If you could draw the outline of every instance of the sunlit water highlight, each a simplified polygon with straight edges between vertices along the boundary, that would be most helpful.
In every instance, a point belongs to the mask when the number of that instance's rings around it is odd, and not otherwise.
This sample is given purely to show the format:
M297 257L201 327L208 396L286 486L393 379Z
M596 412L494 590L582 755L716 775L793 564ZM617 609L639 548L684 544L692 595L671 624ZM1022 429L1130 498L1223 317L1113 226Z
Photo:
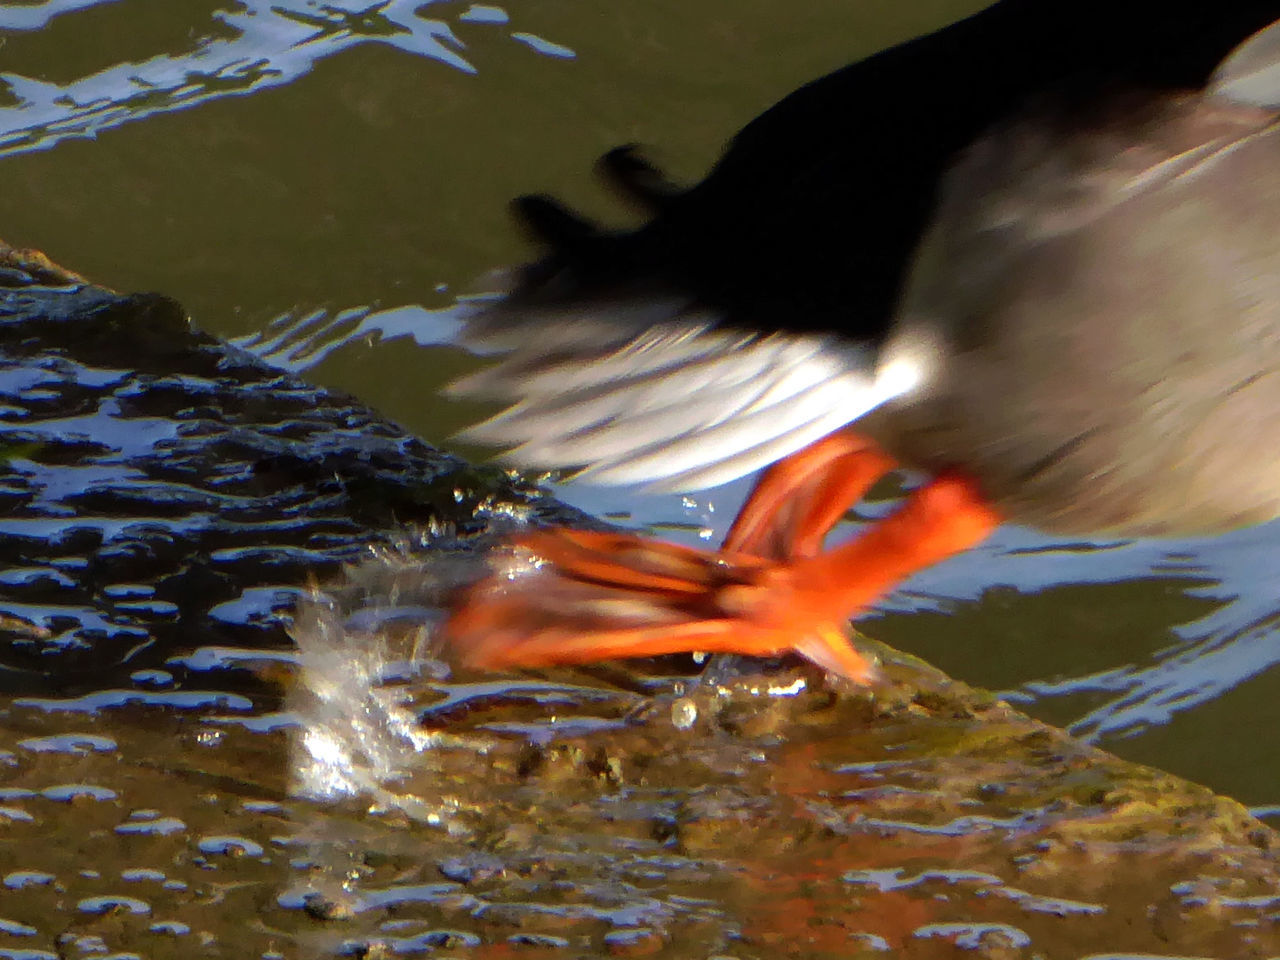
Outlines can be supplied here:
M161 54L139 63L122 63L63 84L1 71L0 75L12 104L0 106L0 155L52 147L65 138L92 138L116 126L225 97L244 95L296 81L323 60L363 44L378 43L434 60L467 74L475 71L449 21L433 15L441 9L456 21L484 24L507 31L513 40L542 55L571 60L573 50L527 32L509 30L506 14L499 7L458 4L424 6L419 0L333 0L323 4L300 0L242 0L233 8L210 11L209 34L196 38L195 49L183 55ZM58 17L101 4L104 0L48 0L35 6L0 7L0 30L28 31L41 29Z

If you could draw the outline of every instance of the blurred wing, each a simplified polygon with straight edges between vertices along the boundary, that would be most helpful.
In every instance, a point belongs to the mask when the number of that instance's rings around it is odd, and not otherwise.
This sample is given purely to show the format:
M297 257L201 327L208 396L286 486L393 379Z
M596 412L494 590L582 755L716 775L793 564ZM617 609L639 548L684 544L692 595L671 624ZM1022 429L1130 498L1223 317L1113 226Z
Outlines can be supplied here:
M1208 85L1209 92L1213 95L1240 103L1270 109L1280 109L1280 21L1256 33L1234 49L1216 70Z
M641 483L654 490L686 491L720 485L797 451L911 387L900 371L877 370L874 351L828 334L762 334L718 328L713 317L675 300L600 303L562 308L533 308L512 317L501 307L469 324L462 341L477 351L505 353L497 364L450 386L455 395L514 401L504 412L462 433L463 439L509 448L505 460L529 468L581 467L580 477L605 485Z

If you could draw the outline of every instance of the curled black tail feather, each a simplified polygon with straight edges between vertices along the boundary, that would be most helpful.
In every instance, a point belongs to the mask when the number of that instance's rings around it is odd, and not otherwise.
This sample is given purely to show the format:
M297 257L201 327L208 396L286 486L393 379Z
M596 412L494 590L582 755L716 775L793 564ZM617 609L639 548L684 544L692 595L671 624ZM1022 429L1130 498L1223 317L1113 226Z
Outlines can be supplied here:
M627 144L613 148L600 157L597 167L603 177L627 199L637 204L648 213L657 215L665 211L673 200L685 191L667 177L665 173L640 152L639 145Z
M642 155L635 145L622 145L607 152L597 161L596 172L626 199L637 204L654 219L636 230L612 230L577 212L554 197L543 194L522 195L512 202L513 213L532 238L547 248L545 255L517 271L507 298L493 309L512 318L530 308L665 297L686 285L676 275L671 248L661 240L663 213L685 192Z

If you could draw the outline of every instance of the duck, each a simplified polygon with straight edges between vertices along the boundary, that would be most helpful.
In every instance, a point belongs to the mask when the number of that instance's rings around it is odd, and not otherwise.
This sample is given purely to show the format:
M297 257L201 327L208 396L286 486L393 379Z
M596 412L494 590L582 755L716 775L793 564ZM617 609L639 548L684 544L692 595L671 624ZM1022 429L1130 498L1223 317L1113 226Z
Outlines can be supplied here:
M510 538L507 563L453 596L442 637L471 666L505 670L697 651L769 657L793 653L857 684L874 680L874 665L849 642L847 622L915 572L979 544L1006 521L1063 535L1162 536L1223 532L1280 515L1280 0L1188 3L1148 0L1001 0L971 16L847 66L790 94L742 129L702 181L684 190L631 146L606 153L600 169L649 215L636 230L606 230L545 195L515 202L546 253L516 273L509 295L469 321L463 341L498 361L450 386L452 393L506 405L466 434L521 468L574 470L579 481L677 491L701 490L761 471L720 548L700 550L625 531L534 529ZM897 469L924 477L893 512L830 549L827 534L878 480Z

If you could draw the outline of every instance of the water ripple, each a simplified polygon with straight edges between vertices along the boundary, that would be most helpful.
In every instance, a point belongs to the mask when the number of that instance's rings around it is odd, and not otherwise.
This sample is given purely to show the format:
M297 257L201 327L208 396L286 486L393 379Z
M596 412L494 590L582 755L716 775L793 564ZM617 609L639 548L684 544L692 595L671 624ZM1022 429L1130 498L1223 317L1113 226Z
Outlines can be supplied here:
M210 11L209 35L202 37L193 51L160 54L140 62L120 63L62 85L6 71L0 74L12 105L0 107L0 156L48 148L67 138L90 138L119 125L230 96L244 95L296 81L326 58L367 43L381 43L473 75L477 70L462 53L467 48L441 13L448 13L453 20L505 31L512 40L540 54L561 60L574 57L573 50L525 31L507 31L508 18L502 7L447 4L422 5L421 0L334 0L320 4L303 0L241 0L234 9ZM0 31L35 31L53 20L111 0L50 0L39 5L0 9Z

